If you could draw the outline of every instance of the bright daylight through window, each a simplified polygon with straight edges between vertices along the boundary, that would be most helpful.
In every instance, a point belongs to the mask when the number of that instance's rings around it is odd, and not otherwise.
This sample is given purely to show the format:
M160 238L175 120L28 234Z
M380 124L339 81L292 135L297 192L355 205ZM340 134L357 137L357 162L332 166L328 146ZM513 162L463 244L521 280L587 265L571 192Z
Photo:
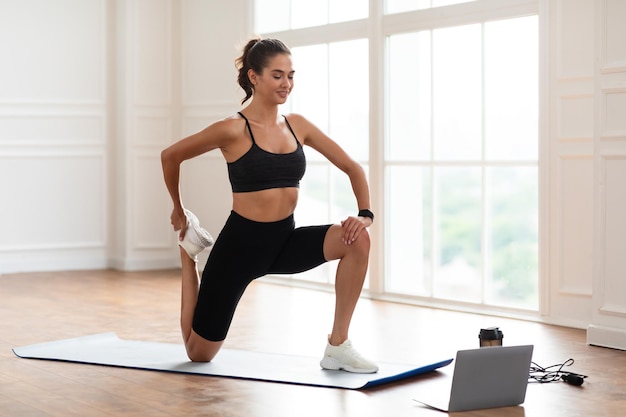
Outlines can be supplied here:
M311 2L304 0L255 0L255 11L280 9L279 15L254 14L257 33L281 33L292 50L296 72L294 92L284 111L300 112L330 135L369 171L369 167L381 166L382 190L372 197L383 201L384 212L377 214L378 237L384 240L384 254L378 254L384 273L369 276L386 293L447 302L531 310L538 310L539 233L538 116L538 19L536 15L506 16L497 20L481 18L479 1L441 0L386 0L382 39L373 39L367 24L369 0ZM355 201L346 176L307 147L308 165L296 218L300 224L335 222L355 212ZM420 10L447 5L450 14L467 12L468 7L478 7L470 20L455 26L420 21ZM370 68L380 68L384 105L384 115L371 110L371 87ZM332 283L335 264L293 278ZM393 19L407 12L416 19L416 30L408 30L405 20L395 32ZM385 137L374 137L369 130L371 117L384 126ZM296 36L290 43L290 30L308 27L311 33L304 42ZM384 151L370 154L370 141L384 141ZM385 45L379 56L369 56L372 43ZM362 35L354 24L342 31L342 22L362 21Z

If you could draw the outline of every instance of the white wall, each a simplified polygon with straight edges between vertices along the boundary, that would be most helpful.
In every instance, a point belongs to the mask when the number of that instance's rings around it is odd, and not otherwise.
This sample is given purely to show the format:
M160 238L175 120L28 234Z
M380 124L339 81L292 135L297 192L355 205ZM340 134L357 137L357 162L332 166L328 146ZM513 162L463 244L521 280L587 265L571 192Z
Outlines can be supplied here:
M109 200L108 190L107 61L107 26L104 0L61 0L53 2L43 0L1 1L0 5L0 183L1 208L0 225L0 272L68 267L77 268L101 268L107 266L109 213L107 207Z
M119 0L111 6L115 11L111 32L115 39L113 62L117 71L113 84L116 89L114 111L116 133L113 139L118 170L114 170L115 194L116 236L109 261L112 267L127 270L171 267L179 264L174 235L168 222L172 205L163 183L160 162L160 151L173 141L199 130L211 122L231 114L237 109L235 60L238 45L248 24L241 3L197 0ZM230 196L225 175L225 164L221 161L211 164L220 155L209 155L183 165L181 184L184 204L198 214L209 231L217 233L230 208ZM216 176L222 181L212 181Z
M128 270L172 267L178 265L178 254L169 222L171 204L162 180L159 153L169 143L239 109L234 63L240 44L248 37L249 15L245 1L167 0L0 0L0 193L2 200L0 222L0 272L116 267ZM230 200L223 163L208 163L220 155L210 155L183 166L183 194L186 205L199 212L210 231L216 234L229 210Z
M546 200L550 203L549 232L549 290L544 313L561 324L584 327L591 317L591 308L593 257L594 240L593 236L594 184L593 151L594 117L595 5L595 0L555 0L547 3L545 11L548 31L548 48L546 58L549 72L548 85L549 100L546 117L549 128L549 172L549 193Z
M241 53L242 48L252 35L248 30L252 17L247 0L224 1L184 0L182 4L181 19L182 70L181 81L181 129L183 137L204 128L208 123L231 115L241 109L240 102L244 95L236 81L237 73L234 61ZM230 211L231 205L231 193L226 167L220 152L214 151L205 156L189 162L183 167L184 183L182 188L185 205L198 214L209 231L216 237ZM200 257L200 265L204 264L208 252L204 252Z
M626 25L626 2L619 0L604 0L595 3L596 45L594 72L594 180L594 200L595 204L594 231L594 241L595 245L592 296L593 316L588 331L588 342L597 345L626 349L626 144Z
M161 177L159 153L169 143L237 110L241 94L235 82L234 60L250 34L250 0L0 0L0 210L0 272L116 267L125 270L174 267L179 264L174 235L169 224L170 202ZM545 143L543 203L544 232L542 313L548 322L588 328L590 343L626 348L626 268L623 255L626 244L626 191L626 26L626 2L619 0L541 0L544 87L543 136ZM200 215L209 230L216 235L228 213L231 202L224 164L215 152L183 165L183 192L185 204Z
M548 105L546 115L549 159L547 202L549 206L548 239L548 269L545 282L547 288L543 312L549 322L585 328L589 325L588 340L592 344L626 349L626 265L624 256L626 245L626 190L626 57L626 3L621 0L551 0L544 3L543 9L548 31L546 61L549 75L547 89Z

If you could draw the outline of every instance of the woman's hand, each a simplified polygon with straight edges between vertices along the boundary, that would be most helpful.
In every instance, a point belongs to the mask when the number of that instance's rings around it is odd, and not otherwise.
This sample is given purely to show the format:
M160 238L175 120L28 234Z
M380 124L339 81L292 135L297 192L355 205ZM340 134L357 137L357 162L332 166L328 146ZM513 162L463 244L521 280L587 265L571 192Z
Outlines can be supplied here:
M342 239L343 243L349 245L353 243L358 237L361 232L372 224L372 220L367 217L358 217L350 216L345 220L341 222L342 230Z
M180 213L174 208L171 215L171 223L175 231L180 231L179 235L179 239L182 241L186 233L187 227L187 219L184 212Z

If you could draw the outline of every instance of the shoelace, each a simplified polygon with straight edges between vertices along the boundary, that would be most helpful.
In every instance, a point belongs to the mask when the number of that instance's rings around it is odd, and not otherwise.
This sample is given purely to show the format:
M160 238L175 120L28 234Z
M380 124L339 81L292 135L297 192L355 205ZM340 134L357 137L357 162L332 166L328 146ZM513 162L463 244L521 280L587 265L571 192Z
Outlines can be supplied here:
M188 232L191 227L195 233L189 237L196 241L194 243L205 247L210 246L213 242L209 235L208 237L208 232L201 227L197 218L190 212L188 212ZM194 236L197 239L193 239Z
M344 353L351 358L356 359L360 361L364 361L364 359L362 355L352 346L351 342L347 342L349 343L344 344Z
M208 246L213 242L206 236L206 232L199 227L199 225L189 225L193 227L193 232L195 232L192 236L196 238L197 242L194 242L200 245L198 246Z

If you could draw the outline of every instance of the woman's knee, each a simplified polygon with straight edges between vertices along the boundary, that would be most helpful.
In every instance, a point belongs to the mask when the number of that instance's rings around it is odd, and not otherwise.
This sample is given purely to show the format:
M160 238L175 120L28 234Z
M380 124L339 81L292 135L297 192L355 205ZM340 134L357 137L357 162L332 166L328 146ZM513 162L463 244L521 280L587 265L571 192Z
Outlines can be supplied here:
M210 341L203 338L193 331L190 337L186 342L185 346L188 358L193 362L209 362L213 360L223 345L224 341Z
M193 362L210 362L214 359L215 355L203 350L192 350L188 349L187 352L188 358Z
M358 256L367 260L369 256L370 246L370 236L367 229L363 229L358 235L356 240L349 244L346 244L343 240L343 232L340 225L334 225L329 231L326 236L324 243L324 255L326 260L330 260L341 259L347 256L351 257Z
M369 232L364 228L359 234L356 240L349 245L349 249L359 256L367 258L369 257L370 248L371 244Z

